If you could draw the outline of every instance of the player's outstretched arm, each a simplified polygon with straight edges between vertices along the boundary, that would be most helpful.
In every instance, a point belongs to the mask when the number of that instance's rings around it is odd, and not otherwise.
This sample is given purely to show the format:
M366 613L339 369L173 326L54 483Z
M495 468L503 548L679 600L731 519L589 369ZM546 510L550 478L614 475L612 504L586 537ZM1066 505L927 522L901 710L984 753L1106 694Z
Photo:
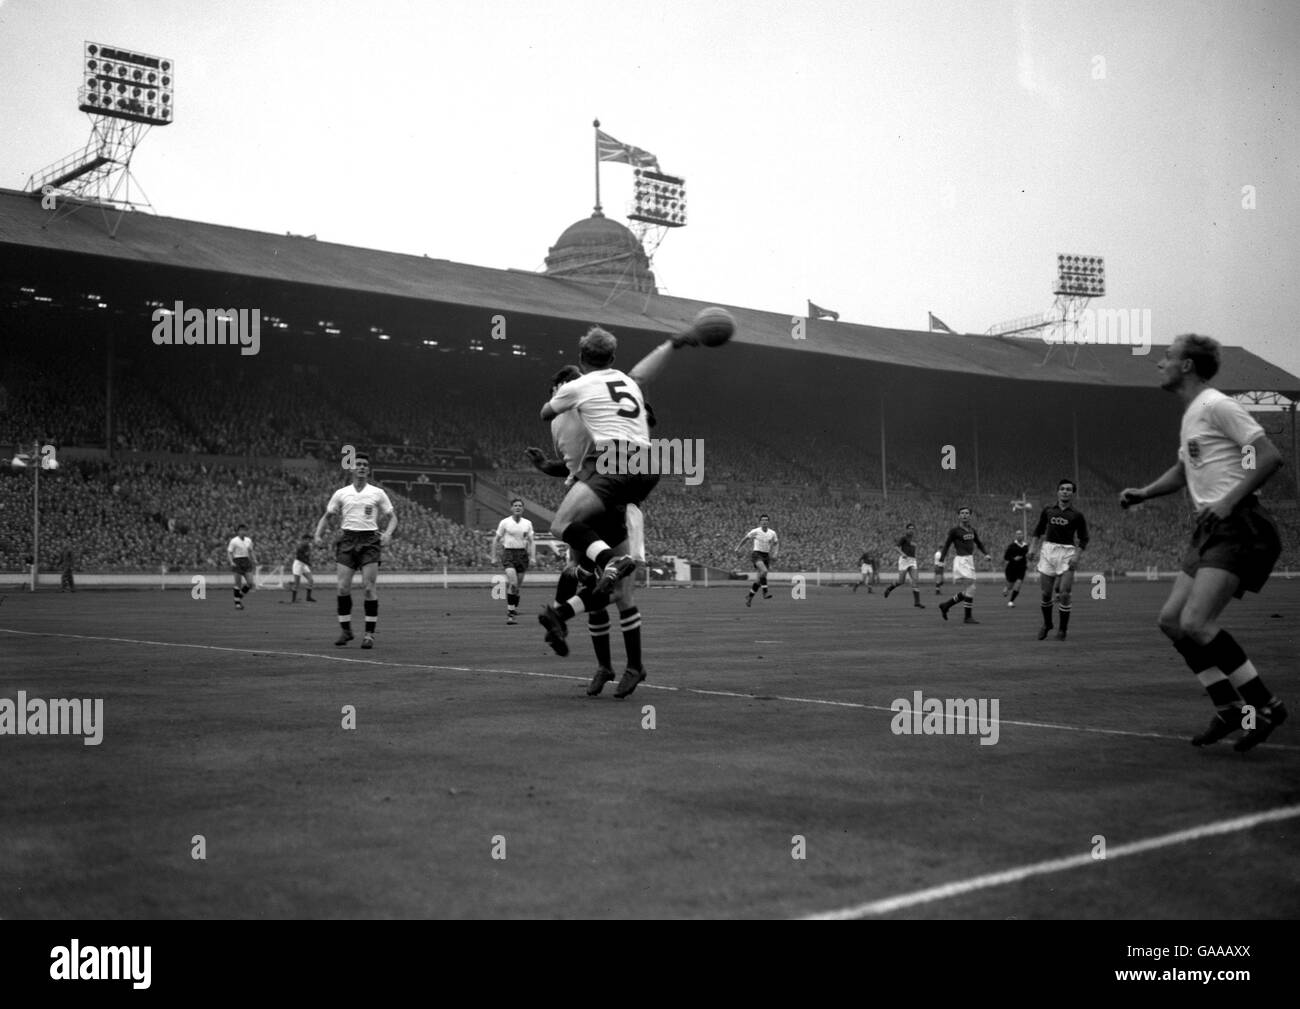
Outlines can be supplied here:
M525 451L526 456L535 468L546 475L560 478L568 476L568 468L561 458L548 458L540 448L534 447L528 447Z
M643 386L654 380L666 365L673 352L679 345L672 340L668 340L653 350L634 365L628 374L639 386Z
M329 523L330 513L327 511L318 522L314 534L314 543L318 546L322 545L323 537Z
M1123 509L1153 498L1167 495L1177 491L1186 485L1186 476L1182 460L1180 460L1153 482L1142 488L1125 488L1120 495L1120 504Z

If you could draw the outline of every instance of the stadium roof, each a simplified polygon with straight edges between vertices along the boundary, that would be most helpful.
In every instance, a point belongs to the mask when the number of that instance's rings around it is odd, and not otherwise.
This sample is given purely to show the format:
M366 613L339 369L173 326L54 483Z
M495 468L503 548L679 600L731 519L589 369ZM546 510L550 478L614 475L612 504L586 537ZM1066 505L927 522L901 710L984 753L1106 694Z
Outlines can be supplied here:
M140 213L124 214L115 238L110 237L99 209L87 206L68 216L51 216L31 194L0 188L0 247L103 258L147 268L168 267L206 271L289 285L326 286L342 290L567 320L598 321L607 326L668 333L682 328L708 302L621 290L519 270L503 270ZM869 362L990 377L1118 387L1155 387L1154 363L1163 351L1154 345L1149 355L1134 354L1132 346L1049 346L1038 340L942 334L824 321L806 321L804 340L794 340L792 315L726 305L738 320L737 342L798 353L826 354ZM1215 385L1229 392L1274 391L1300 399L1300 379L1243 348L1229 347Z

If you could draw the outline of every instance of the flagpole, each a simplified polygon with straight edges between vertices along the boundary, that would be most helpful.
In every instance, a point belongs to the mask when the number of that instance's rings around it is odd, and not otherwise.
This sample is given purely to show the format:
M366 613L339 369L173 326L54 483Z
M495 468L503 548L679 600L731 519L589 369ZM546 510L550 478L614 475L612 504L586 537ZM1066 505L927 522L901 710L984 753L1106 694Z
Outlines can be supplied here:
M595 197L594 216L603 216L600 199L599 154L599 132L600 123L598 119L594 119L593 126L597 131L594 137L594 162L595 184Z

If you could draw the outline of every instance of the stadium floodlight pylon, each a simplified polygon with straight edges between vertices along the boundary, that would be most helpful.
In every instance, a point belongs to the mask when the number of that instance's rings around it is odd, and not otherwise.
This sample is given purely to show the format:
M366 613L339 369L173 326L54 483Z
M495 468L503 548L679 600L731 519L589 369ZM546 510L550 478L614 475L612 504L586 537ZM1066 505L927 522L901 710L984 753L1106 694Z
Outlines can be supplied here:
M51 220L87 205L100 207L111 236L116 234L123 212L154 209L130 168L133 155L151 127L170 125L175 113L173 60L87 41L83 51L82 84L78 92L78 108L91 118L91 136L84 148L34 174L28 179L27 191L54 212ZM108 209L117 209L117 218L110 223Z
M1045 364L1057 346L1071 346L1069 365L1074 367L1080 344L1079 329L1090 299L1105 295L1105 266L1103 257L1060 253L1057 258L1057 276L1053 289L1055 299L1052 307L1040 316L1025 316L990 326L985 335L1042 338L1050 347L1044 359Z

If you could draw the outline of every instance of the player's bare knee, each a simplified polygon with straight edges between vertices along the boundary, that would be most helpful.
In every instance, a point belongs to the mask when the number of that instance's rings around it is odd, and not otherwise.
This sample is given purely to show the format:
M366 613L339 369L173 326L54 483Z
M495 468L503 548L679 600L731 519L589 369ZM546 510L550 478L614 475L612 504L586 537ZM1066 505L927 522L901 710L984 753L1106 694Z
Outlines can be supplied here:
M1060 606L1068 608L1071 603L1071 593L1068 591L1064 591L1059 594L1058 601Z

